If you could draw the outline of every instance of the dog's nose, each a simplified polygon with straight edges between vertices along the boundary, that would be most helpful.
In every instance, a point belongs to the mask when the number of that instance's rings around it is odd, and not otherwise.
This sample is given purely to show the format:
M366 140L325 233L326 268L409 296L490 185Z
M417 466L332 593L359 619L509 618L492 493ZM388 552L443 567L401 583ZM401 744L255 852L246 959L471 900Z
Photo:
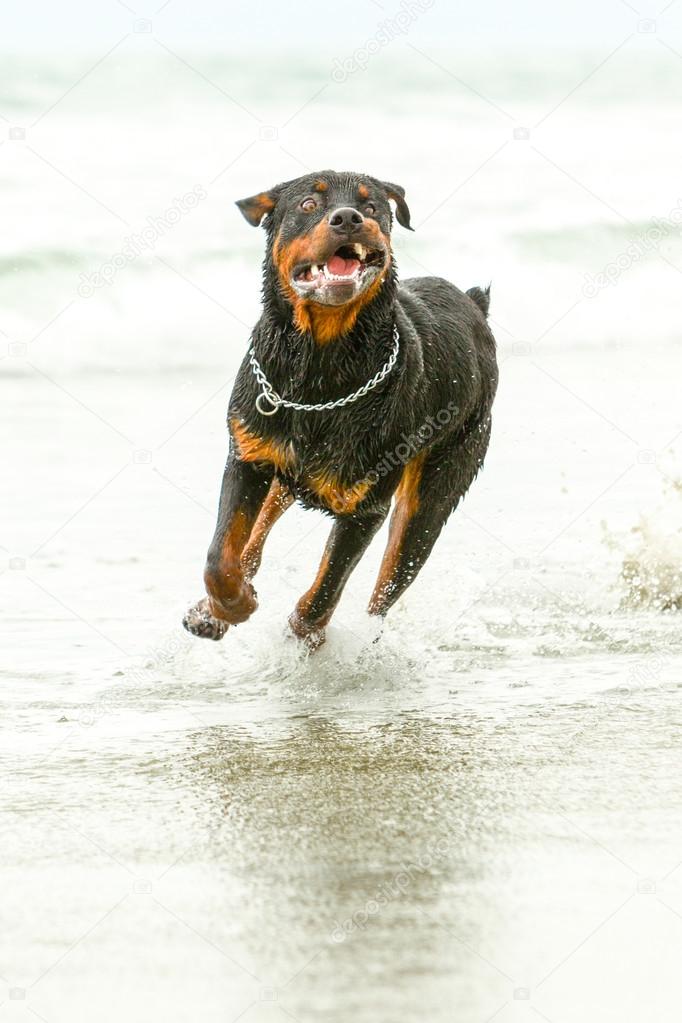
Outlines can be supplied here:
M337 209L329 214L328 221L330 226L337 232L350 234L358 231L364 222L364 218L358 210L350 207L344 207Z

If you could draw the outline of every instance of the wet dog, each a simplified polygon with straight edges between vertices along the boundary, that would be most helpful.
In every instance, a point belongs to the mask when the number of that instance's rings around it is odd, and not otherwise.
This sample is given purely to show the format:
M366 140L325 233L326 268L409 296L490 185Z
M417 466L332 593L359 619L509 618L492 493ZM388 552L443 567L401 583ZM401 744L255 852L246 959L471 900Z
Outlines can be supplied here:
M223 477L217 524L204 574L207 595L186 614L183 624L194 635L220 640L229 626L246 621L258 606L253 581L270 528L294 501L329 514L335 520L314 582L298 602L288 622L294 634L313 648L319 645L348 578L393 506L388 542L368 608L370 615L385 616L424 565L445 523L480 470L488 447L497 376L494 338L486 322L490 293L475 287L464 293L442 278L424 277L399 281L391 247L392 201L399 225L411 230L404 188L363 174L324 171L294 179L236 203L251 226L266 225L267 240L263 274L263 309L237 377L229 404L230 451Z

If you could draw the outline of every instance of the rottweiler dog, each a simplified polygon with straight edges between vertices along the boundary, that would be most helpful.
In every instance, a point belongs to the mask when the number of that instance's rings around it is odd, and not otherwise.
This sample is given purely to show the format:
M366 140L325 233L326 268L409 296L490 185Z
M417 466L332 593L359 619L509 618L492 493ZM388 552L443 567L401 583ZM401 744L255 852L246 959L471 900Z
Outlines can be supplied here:
M446 521L481 469L489 443L492 407L497 385L495 341L487 323L489 291L475 287L464 293L443 278L421 277L398 281L391 239L393 201L400 226L412 230L404 188L363 174L322 171L280 184L236 203L251 226L266 225L267 241L263 272L263 308L232 390L228 415L230 448L222 482L216 531L209 549L204 576L207 596L189 610L182 624L194 635L220 640L229 626L245 622L258 607L253 582L269 530L294 501L329 514L334 521L316 577L289 617L290 629L312 649L320 645L345 584L394 503L387 546L367 611L383 617L420 572Z

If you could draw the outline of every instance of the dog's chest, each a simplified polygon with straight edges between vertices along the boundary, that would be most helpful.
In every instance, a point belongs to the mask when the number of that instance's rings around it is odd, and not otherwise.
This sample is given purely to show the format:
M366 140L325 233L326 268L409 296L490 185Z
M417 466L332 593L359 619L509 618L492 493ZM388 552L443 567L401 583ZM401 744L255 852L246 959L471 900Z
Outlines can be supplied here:
M303 496L307 492L314 494L323 505L337 512L352 512L372 487L356 447L348 437L336 437L330 432L325 436L324 432L293 435L271 433L269 437L250 430L237 420L233 420L231 426L238 458L243 461L270 464L294 484Z

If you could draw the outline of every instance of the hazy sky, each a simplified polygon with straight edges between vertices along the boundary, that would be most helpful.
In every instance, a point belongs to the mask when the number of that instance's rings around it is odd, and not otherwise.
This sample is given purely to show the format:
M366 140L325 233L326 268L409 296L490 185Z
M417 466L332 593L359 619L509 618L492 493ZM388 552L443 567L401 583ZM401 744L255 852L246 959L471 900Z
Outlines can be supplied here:
M643 19L655 19L657 30L682 41L682 0L674 0L665 11L666 0L582 0L543 2L539 0L470 0L466 3L432 0L430 8L419 12L418 3L429 4L430 0L348 0L334 4L289 4L275 0L122 0L30 0L17 4L12 0L1 0L0 47L7 50L100 50L133 28L136 20L149 19L153 32L174 46L242 51L273 48L343 56L373 37L383 21L394 23L402 4L412 5L415 13L408 29L408 38L433 46L480 51L510 47L524 49L576 47L605 51L617 45L630 31L643 31Z

